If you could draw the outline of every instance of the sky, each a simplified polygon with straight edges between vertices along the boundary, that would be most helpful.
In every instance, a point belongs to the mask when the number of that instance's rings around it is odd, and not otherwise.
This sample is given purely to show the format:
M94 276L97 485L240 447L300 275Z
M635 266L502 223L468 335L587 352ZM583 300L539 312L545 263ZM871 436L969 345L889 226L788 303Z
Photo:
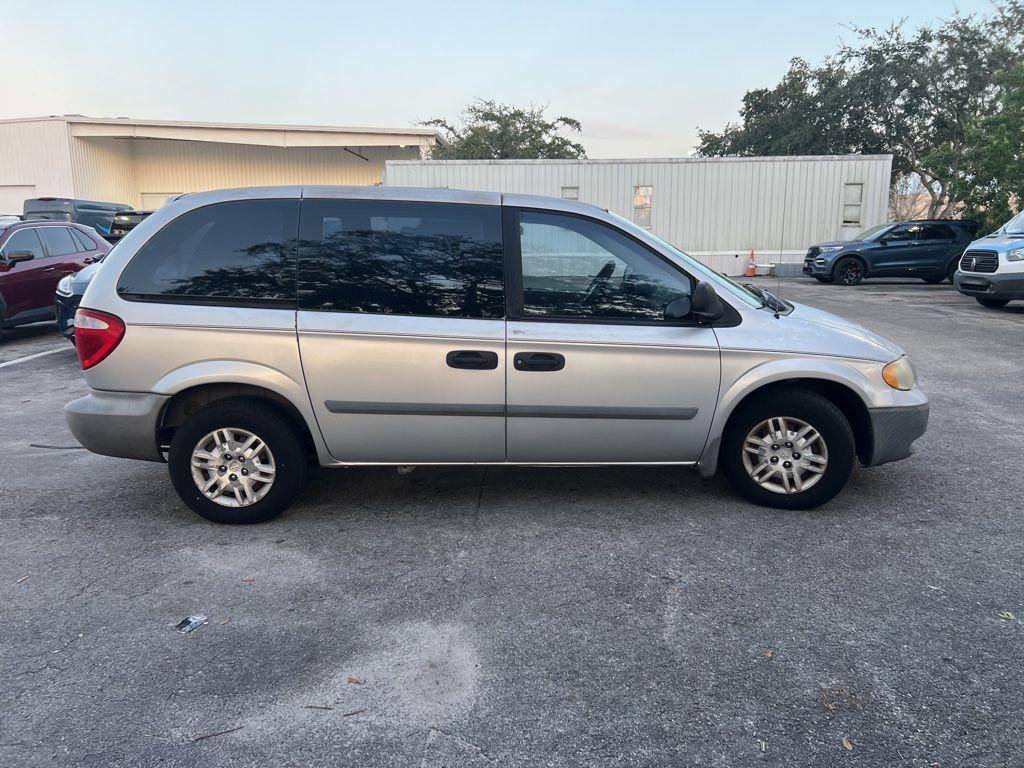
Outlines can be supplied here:
M479 97L520 105L547 106L549 116L568 115L583 123L582 141L590 158L688 156L697 142L697 127L718 130L735 119L742 95L749 89L774 85L797 55L816 63L854 38L850 25L883 27L904 18L913 26L930 24L953 13L988 13L989 0L860 0L856 3L736 1L723 2L593 1L589 2L359 2L176 0L165 2L0 0L0 21L6 34L0 52L0 118L76 113L92 116L254 123L406 127L435 116L456 120L466 104Z

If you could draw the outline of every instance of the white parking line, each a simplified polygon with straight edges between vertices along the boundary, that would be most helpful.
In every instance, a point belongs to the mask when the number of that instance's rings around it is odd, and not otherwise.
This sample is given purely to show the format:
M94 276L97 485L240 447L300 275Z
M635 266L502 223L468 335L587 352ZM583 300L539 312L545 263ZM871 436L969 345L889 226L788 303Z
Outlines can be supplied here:
M73 351L73 347L66 346L62 346L19 358L0 363L0 368L3 368L49 355L64 351Z

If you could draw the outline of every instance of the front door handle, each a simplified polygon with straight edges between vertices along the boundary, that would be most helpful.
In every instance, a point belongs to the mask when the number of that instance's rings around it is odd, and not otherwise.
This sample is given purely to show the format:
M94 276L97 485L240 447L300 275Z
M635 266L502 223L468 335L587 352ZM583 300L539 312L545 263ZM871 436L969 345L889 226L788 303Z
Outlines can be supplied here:
M524 352L515 354L514 359L514 367L516 370L529 371L558 371L563 369L565 365L565 359L563 355L555 353L535 352Z
M479 370L492 370L498 368L498 357L497 353L489 351L467 350L457 350L447 353L446 362L449 367L460 369Z
M52 267L47 267L42 269L41 271L44 272L52 272L57 270L58 268L54 266L50 266Z

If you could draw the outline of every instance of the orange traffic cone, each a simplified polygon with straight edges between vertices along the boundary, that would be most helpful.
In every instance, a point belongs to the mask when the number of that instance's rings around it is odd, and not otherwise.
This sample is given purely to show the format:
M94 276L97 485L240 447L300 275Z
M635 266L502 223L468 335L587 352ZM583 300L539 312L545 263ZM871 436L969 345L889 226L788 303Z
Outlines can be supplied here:
M751 250L747 267L746 273L745 277L752 277L756 276L756 268L754 254L754 250Z

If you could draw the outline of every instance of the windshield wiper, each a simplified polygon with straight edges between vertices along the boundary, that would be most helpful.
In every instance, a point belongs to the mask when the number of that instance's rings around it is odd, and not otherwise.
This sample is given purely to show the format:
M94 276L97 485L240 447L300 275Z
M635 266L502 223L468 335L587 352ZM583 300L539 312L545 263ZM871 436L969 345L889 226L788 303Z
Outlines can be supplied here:
M770 308L776 312L789 310L789 308L787 304L773 294L766 290L754 285L746 283L742 285L762 301L762 305Z

